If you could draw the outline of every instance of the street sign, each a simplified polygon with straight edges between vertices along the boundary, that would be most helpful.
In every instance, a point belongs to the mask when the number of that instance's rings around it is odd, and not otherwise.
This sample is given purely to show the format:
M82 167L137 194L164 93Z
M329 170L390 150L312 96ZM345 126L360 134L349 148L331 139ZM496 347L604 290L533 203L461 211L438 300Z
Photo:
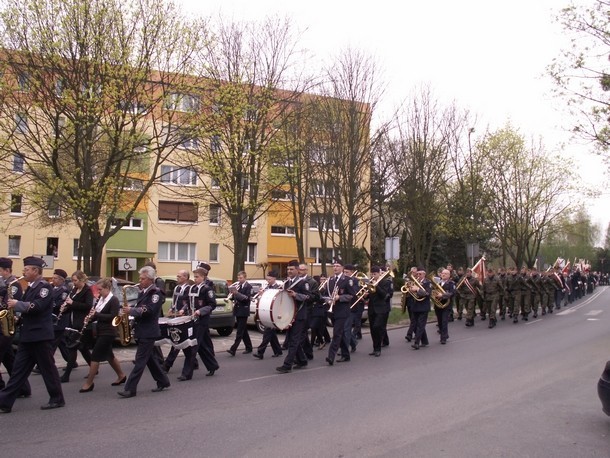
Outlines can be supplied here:
M399 237L385 237L385 260L391 261L399 259Z
M54 267L54 256L52 255L35 255L35 256L40 258L44 261L43 268L46 269L53 269Z
M118 269L122 271L133 271L137 270L137 259L135 258L118 258Z

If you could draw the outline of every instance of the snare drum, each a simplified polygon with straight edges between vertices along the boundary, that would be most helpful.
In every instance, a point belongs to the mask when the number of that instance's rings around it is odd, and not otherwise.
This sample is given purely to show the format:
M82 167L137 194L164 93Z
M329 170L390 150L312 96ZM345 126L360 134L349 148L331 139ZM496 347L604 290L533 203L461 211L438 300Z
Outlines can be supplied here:
M279 330L285 330L292 324L296 316L296 308L294 300L285 290L273 289L268 289L262 293L257 304L257 312L260 322L267 327L274 327Z
M155 341L155 346L160 346L166 344L172 344L171 340L169 339L168 328L170 318L164 317L159 317L158 321L161 333L160 337Z
M194 322L191 316L181 316L179 317L169 319L167 331L169 339L174 348L183 349L192 346L196 346L198 342L195 336L194 329Z
M66 327L64 330L63 339L65 344L67 348L72 349L78 348L82 335L80 331L74 328Z

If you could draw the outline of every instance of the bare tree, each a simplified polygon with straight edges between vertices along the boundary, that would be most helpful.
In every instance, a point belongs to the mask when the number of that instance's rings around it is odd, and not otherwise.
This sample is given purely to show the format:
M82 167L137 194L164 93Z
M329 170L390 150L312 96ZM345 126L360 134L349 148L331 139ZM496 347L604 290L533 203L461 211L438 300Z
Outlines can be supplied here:
M17 184L27 187L27 204L43 215L53 208L80 227L84 271L99 276L103 246L145 203L148 191L158 176L159 167L181 139L172 133L186 122L185 117L165 108L174 90L178 92L193 69L191 63L205 37L202 26L195 28L172 3L144 0L122 2L117 0L6 0L0 12L0 39L3 47L2 72L5 83L0 90L0 130L4 135L1 152L2 164L11 163L14 156L23 159L23 173ZM45 225L62 219L43 218Z

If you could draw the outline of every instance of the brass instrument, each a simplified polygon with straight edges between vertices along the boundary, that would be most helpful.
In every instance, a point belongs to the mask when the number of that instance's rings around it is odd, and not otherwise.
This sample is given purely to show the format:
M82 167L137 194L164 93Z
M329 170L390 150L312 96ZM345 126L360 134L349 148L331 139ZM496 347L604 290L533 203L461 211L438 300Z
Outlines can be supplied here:
M239 281L235 282L228 287L229 290L233 288L236 288L239 283ZM234 300L233 297L233 292L230 292L227 296L227 300Z
M330 305L328 312L333 314L333 309L335 301L335 299L334 298L338 291L338 281L337 281L328 302ZM359 280L364 278L362 276L358 276L359 272L355 271L348 277L351 278L355 277L359 279ZM362 274L363 276L367 278L366 275Z
M405 282L401 288L402 295L410 294L417 302L425 300L425 297L419 297L415 292L411 291L411 287L415 286L419 289L426 290L421 283L411 274L408 275L409 280L405 281ZM404 309L406 312L406 299Z
M368 279L368 277L365 279L361 279L359 283L361 287L356 296L359 297L350 308L352 308L359 302L364 298L367 293L372 294L376 293L377 286L385 277L390 276L394 279L394 274L392 270L384 271L376 281Z
M451 301L447 300L444 304L441 299L445 292L444 288L438 283L436 281L433 274L430 274L428 277L434 289L431 294L431 298L434 304L434 306L440 309L443 309L449 305Z
M131 340L131 329L129 321L129 306L127 298L127 289L131 287L131 285L123 285L123 305L119 315L113 318L112 322L112 326L117 327L118 329L119 338L121 345L126 346L130 344Z
M0 311L0 328L4 336L12 336L15 334L16 326L16 320L14 312L14 309L7 306L7 308ZM7 285L7 301L13 299L12 286L13 284L18 282L24 278L23 276L14 280Z

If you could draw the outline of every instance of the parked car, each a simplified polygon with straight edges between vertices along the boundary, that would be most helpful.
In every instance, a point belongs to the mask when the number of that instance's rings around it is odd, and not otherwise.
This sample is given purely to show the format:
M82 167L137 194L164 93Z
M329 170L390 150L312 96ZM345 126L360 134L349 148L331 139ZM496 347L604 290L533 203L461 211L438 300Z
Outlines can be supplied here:
M598 382L598 395L600 399L602 404L602 408L603 412L610 416L610 361L608 361L603 372L601 377Z
M216 307L212 312L209 323L209 327L216 330L220 336L229 336L233 331L235 322L233 315L233 302L227 299L229 292L227 282L223 279L208 277L213 281L216 297ZM171 306L173 291L177 282L175 276L160 276L165 281L166 299L163 308L165 314Z

